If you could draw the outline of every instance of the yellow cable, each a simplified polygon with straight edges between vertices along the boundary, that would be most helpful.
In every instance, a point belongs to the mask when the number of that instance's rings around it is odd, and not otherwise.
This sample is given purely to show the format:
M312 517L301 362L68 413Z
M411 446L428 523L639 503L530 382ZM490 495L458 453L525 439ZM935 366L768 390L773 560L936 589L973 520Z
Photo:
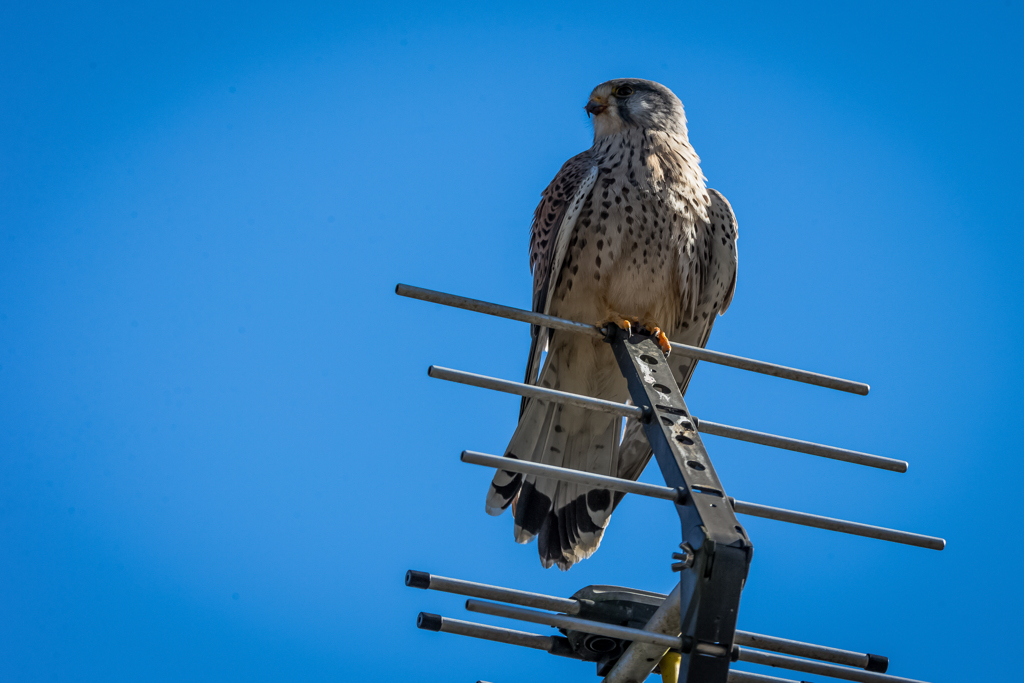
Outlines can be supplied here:
M659 664L663 683L677 683L678 680L681 657L679 652L668 651L662 658Z

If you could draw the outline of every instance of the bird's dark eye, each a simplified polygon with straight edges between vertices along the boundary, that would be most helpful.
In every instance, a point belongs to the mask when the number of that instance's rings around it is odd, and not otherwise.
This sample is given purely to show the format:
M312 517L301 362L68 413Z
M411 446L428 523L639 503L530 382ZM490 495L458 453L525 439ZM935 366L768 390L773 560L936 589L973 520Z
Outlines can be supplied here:
M633 89L628 86L619 86L613 91L613 95L619 98L623 98L627 97L633 93Z

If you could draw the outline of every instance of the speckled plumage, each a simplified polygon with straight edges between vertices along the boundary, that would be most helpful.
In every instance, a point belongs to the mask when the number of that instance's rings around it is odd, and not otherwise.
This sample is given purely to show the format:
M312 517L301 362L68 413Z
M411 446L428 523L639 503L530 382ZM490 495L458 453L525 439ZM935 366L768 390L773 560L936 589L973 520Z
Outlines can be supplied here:
M737 273L736 222L730 205L720 193L706 188L698 157L689 143L682 104L666 87L650 81L623 79L603 83L593 90L587 110L596 114L594 147L567 161L543 194L535 213L530 242L530 263L534 276L534 310L569 319L597 323L614 318L637 318L649 327L660 326L672 341L705 346L716 316L724 312L732 299ZM510 505L514 508L516 541L525 543L537 537L542 564L567 569L596 550L619 497L583 486L498 471L488 493L487 513L499 514ZM620 444L621 422L604 414L537 400L523 401L519 424L506 452L507 456L633 479L638 477L652 454L639 425L629 424ZM606 343L580 335L534 328L525 381L563 390L622 402L629 398L625 383ZM678 356L669 358L678 382L685 389L693 370L692 360ZM549 353L538 378L535 370L544 347Z

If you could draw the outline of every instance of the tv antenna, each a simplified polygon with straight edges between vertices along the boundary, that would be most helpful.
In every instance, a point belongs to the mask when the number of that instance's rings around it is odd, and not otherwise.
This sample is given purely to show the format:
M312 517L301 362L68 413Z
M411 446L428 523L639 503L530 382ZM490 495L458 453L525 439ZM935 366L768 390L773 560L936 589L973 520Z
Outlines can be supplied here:
M605 683L639 683L656 670L666 683L798 683L793 680L732 669L733 662L746 662L863 683L922 683L887 673L888 657L812 644L736 629L740 600L754 547L736 515L747 515L942 551L944 539L739 500L727 495L700 437L705 433L901 473L907 472L907 462L713 422L691 414L657 343L645 334L628 334L614 326L604 328L446 293L399 284L395 293L410 298L604 339L611 347L630 394L631 405L435 366L427 371L431 377L547 401L568 404L639 420L665 481L664 486L464 450L462 462L671 501L680 517L682 538L670 569L680 574L679 583L669 595L618 586L590 585L565 598L467 581L410 570L405 579L407 586L464 595L468 611L553 627L563 635L547 636L424 613L418 614L417 627L547 651L552 654L594 663ZM870 391L866 384L672 342L672 352L694 359L861 395Z

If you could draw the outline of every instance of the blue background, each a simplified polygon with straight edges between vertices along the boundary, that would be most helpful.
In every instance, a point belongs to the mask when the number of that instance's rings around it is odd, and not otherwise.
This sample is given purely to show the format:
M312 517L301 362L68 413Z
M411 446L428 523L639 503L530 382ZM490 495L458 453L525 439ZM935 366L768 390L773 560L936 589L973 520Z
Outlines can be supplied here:
M711 348L867 381L874 390L865 398L703 364L687 395L694 412L709 419L908 459L905 476L709 437L706 442L728 491L737 498L944 536L950 545L940 553L746 517L757 550L739 616L742 629L890 655L892 673L927 680L1011 680L1020 613L1021 347L1021 3L746 5L594 3L480 8L391 4L10 3L0 13L0 679L15 681L389 680L448 681L594 680L592 665L414 628L419 609L464 617L459 598L403 587L406 568L562 595L594 582L669 591L669 556L679 539L675 513L661 501L629 497L616 513L600 552L568 573L541 570L534 547L513 544L510 520L482 514L488 471L456 460L464 448L500 453L515 426L518 399L425 378L430 362L519 380L529 340L525 325L397 298L392 287L399 281L528 307L527 229L539 194L564 160L591 144L583 105L592 86L612 77L639 76L664 82L682 98L709 183L730 198L740 223L738 295L711 337Z

